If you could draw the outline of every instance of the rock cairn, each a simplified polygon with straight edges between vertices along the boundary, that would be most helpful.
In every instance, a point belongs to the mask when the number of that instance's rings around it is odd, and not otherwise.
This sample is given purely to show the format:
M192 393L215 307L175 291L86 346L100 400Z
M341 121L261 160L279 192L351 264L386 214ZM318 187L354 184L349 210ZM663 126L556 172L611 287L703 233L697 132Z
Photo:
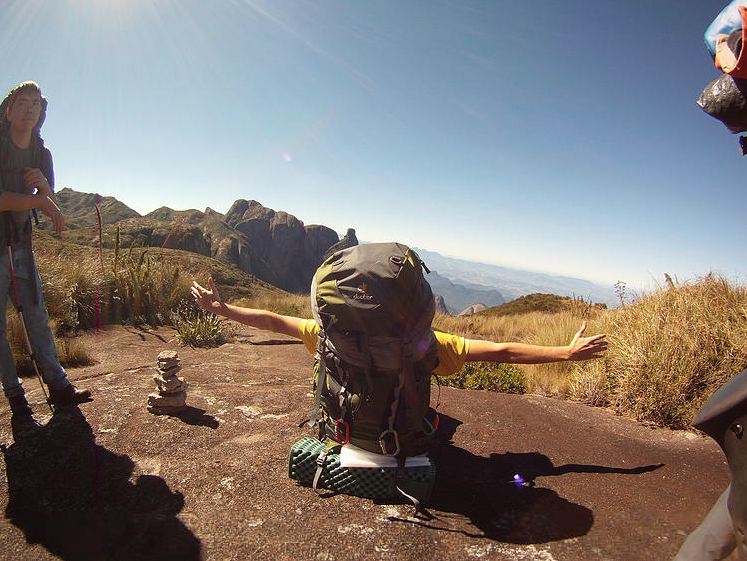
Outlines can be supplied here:
M181 412L187 409L186 400L186 395L187 382L176 375L181 369L177 351L163 351L158 355L157 370L158 374L153 377L159 393L151 393L148 397L148 410L155 414L172 414Z

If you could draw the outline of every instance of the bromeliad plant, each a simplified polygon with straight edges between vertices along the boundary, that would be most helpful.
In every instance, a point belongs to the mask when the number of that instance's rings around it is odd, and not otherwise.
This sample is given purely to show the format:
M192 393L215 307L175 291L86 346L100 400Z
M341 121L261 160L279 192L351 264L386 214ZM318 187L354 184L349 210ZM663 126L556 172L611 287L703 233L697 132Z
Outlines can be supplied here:
M117 229L111 272L113 281L110 302L113 315L109 320L129 322L154 326L165 324L171 319L171 313L184 303L189 301L189 279L184 276L179 267L164 261L152 262L147 249L136 250L132 244L126 254L121 255L119 229Z
M177 333L176 340L183 345L195 347L217 347L228 341L232 334L229 324L214 314L195 309L194 306L184 304L177 311L171 314L171 321Z

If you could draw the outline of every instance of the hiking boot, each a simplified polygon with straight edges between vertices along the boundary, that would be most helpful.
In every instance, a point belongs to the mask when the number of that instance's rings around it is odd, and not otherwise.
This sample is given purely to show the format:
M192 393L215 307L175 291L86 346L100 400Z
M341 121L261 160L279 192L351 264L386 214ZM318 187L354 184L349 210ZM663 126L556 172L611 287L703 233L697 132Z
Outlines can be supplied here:
M71 383L63 389L56 389L50 388L49 404L62 406L67 405L75 405L86 402L92 401L90 390L77 390Z
M8 398L11 410L13 416L28 416L32 415L32 410L29 405L25 397L22 393L21 395L15 396Z

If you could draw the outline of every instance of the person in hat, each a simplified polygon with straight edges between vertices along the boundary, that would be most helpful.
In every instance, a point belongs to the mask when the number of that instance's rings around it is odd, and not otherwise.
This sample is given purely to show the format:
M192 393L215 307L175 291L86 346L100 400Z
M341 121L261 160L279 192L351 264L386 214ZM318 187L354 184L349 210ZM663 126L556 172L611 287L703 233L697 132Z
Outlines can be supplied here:
M58 359L32 251L31 220L32 211L39 209L51 219L54 230L59 234L65 227L65 220L54 194L54 177L51 153L40 136L40 129L45 119L48 102L42 95L40 87L35 82L23 82L10 91L0 105L0 212L0 290L0 295L16 303L16 290L21 306L23 318L36 363L43 379L49 388L50 402L57 405L77 404L90 400L90 391L78 391L70 382ZM13 357L6 335L6 316L3 311L0 315L0 373L4 394L8 398L13 416L30 416L32 412L17 374Z

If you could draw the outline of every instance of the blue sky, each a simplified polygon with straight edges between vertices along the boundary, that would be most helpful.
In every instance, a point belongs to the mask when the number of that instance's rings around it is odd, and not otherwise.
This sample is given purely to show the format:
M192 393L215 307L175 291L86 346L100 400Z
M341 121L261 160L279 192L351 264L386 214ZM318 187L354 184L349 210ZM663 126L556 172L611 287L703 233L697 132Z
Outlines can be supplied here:
M747 282L746 158L737 153L737 137L694 104L705 84L719 76L703 44L702 33L727 2L700 1L554 2L403 0L2 0L0 51L5 53L0 90L30 79L39 82L50 104L42 136L54 152L57 186L114 196L142 214L161 207L227 210L236 199L254 199L269 207L290 212L307 224L326 224L342 234L352 226L363 241L396 241L466 259L644 287L662 281L665 271L683 280L715 271L741 283Z

